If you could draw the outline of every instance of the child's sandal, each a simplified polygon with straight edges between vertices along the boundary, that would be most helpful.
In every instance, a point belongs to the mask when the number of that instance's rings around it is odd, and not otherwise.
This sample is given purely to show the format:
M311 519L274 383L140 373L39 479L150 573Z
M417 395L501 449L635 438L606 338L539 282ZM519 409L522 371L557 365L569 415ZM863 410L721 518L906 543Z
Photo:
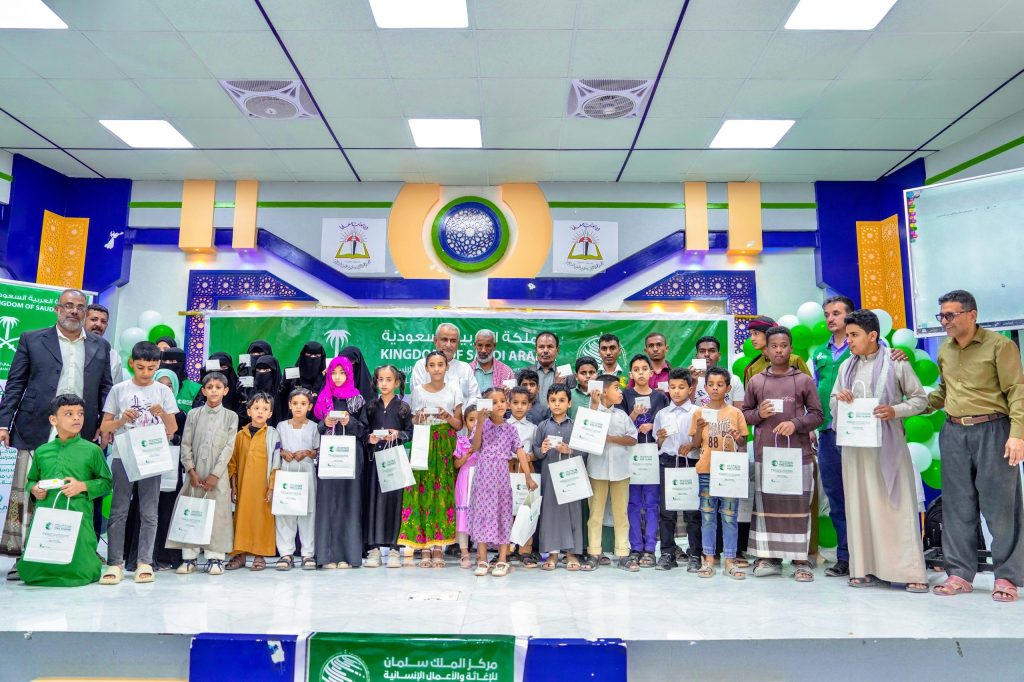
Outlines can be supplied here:
M287 556L283 556L279 558L275 565L275 569L279 571L288 571L292 569L293 563L293 556L289 555Z
M301 564L302 570L317 570L317 565L315 559L312 557L303 557Z
M498 562L495 566L492 572L492 576L497 577L504 577L508 574L510 567L509 563L505 562Z
M478 562L474 574L475 576L480 577L486 576L490 570L490 565L486 562L480 561L482 562Z
M266 562L264 557L258 556L254 558L254 559L250 570L256 572L264 570L266 567Z
M153 569L151 565L143 563L138 563L134 576L134 582L139 583L149 583L153 582L155 578Z
M552 571L557 568L558 562L557 555L553 554L548 557L541 566L542 570L547 571Z
M246 554L237 554L230 559L225 566L225 569L229 571L236 570L244 568L246 561Z
M566 570L570 572L577 572L581 570L581 563L576 557L566 558Z
M116 566L109 566L105 568L103 573L99 582L102 585L115 585L120 583L123 578L123 570L122 566L118 565Z
M711 562L703 561L701 567L697 573L699 577L704 578L710 578L714 576L716 572L715 566Z
M471 558L468 556L464 556L460 558L460 568L465 569L469 569L473 567Z
M735 560L726 563L726 574L730 577L736 580L745 580L746 574Z

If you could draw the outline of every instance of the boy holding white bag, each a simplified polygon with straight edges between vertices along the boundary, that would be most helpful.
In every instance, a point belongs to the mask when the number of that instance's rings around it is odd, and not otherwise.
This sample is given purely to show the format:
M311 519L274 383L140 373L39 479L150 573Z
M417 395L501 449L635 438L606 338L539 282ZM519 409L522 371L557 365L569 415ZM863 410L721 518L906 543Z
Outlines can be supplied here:
M161 425L168 439L178 430L174 416L178 411L175 397L167 386L153 380L160 363L161 351L155 344L144 341L135 344L131 354L130 365L134 373L132 378L114 386L106 399L101 431L104 435L127 436L131 430ZM129 439L119 438L111 449L112 454L113 496L108 527L108 552L107 565L99 584L111 585L120 583L123 577L123 559L126 522L132 496L132 482L121 457L133 457L138 453L122 452L118 441L124 446ZM157 528L160 487L160 471L137 481L141 522L137 565L134 578L136 583L148 583L154 580L152 561Z

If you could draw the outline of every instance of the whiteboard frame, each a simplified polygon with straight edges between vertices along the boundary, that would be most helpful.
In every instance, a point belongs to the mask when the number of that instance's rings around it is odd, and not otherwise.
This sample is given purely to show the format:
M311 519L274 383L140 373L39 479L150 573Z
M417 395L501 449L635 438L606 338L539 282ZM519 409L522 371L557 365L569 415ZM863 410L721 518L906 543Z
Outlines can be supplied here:
M946 330L941 327L925 327L923 331L918 328L919 314L917 308L916 280L914 275L913 252L911 248L909 210L907 203L907 193L917 190L926 190L948 185L957 184L1007 174L1024 172L1024 167L1020 167L971 177L903 189L901 195L904 218L905 233L903 238L906 250L909 273L912 325L915 335L919 338L946 336ZM984 323L978 322L979 326L989 329L998 330L1024 329L1024 323Z

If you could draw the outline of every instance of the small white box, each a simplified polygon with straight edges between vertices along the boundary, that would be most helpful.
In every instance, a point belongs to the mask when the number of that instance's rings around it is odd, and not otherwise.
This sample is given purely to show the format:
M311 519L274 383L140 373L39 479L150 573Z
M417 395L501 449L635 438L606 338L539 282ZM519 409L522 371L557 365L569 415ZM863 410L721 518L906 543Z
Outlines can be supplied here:
M328 416L333 419L343 419L348 416L348 412L341 410L331 410Z
M388 429L376 429L372 431L371 435L376 436L380 438L384 438L388 436L390 432Z
M484 399L482 398L477 400L475 404L478 410L493 410L493 399Z
M635 400L635 406L641 407L647 410L650 410L651 404L651 400L650 396L638 396Z
M239 376L239 382L241 386L246 388L250 388L254 387L254 376Z
M298 379L300 376L300 371L298 367L289 367L284 369L285 379Z
M719 410L715 409L703 408L701 410L701 418L709 424L716 423L718 422L718 416Z
M698 370L707 370L707 360L704 358L694 358L691 363L691 368Z
M251 361L251 355L247 353L245 354L240 354L238 357L238 361L240 365L243 364L249 365Z
M768 402L770 402L773 410L775 414L782 414L784 410L784 399L769 399Z
M507 379L502 382L502 387L506 389L513 389L516 385L516 381L513 379Z
M666 421L662 428L664 429L666 436L677 435L678 431L675 424L670 421Z
M573 376L573 368L571 364L565 363L567 364L558 365L556 368L556 375Z
M563 437L555 435L548 435L547 439L550 445L553 447L560 445L563 441Z
M662 391L667 393L669 389L669 382L665 381L666 382L658 382L658 389Z
M205 363L205 369L208 371L215 371L219 372L221 369L221 361L218 359L207 359Z
M41 490L49 490L62 488L66 483L65 479L56 478L51 479L46 479L38 481L37 484Z

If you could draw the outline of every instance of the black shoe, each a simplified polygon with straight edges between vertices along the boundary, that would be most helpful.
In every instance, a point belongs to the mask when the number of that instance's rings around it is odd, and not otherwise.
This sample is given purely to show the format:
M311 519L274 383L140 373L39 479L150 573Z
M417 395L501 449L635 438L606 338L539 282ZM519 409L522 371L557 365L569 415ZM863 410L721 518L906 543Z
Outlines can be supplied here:
M656 570L666 571L679 566L674 554L670 553L671 554L661 554L659 559L655 567Z
M20 575L16 567L14 567L8 571L6 579L9 581L20 581Z
M849 565L847 561L840 560L835 563L835 565L828 568L824 571L825 575L829 577L844 577L849 576Z
M699 572L702 564L702 560L700 556L695 555L689 557L687 561L687 573L695 573Z
M683 561L687 558L687 554L685 550L678 546L672 546L672 553L678 564L679 561Z

